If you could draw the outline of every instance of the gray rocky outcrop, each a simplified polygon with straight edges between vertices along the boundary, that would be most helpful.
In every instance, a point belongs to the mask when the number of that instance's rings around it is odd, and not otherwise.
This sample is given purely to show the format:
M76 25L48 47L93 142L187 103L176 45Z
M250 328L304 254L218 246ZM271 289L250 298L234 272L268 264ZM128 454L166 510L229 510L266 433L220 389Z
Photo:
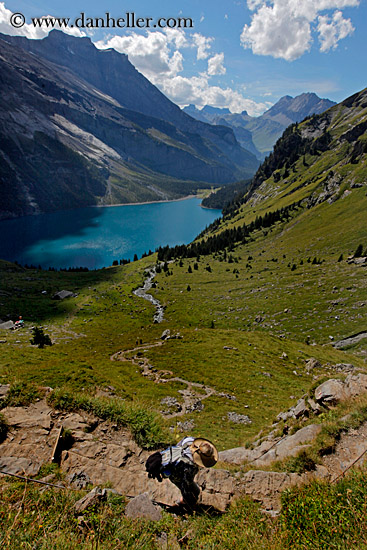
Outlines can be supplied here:
M0 472L4 474L12 474L26 476L32 476L37 475L39 471L41 466L41 462L40 462L26 458L14 456L4 456L1 452L0 461Z
M316 388L315 393L315 398L317 402L321 403L332 404L336 404L341 401L347 398L349 395L344 383L340 380L332 379L325 382Z
M267 452L257 459L253 461L253 466L265 466L276 460L282 460L291 456L297 456L299 452L308 448L310 443L317 437L321 430L321 425L317 424L312 424L302 428L292 435L287 436L281 439Z
M145 492L137 496L131 500L127 505L125 511L126 516L133 519L140 518L148 519L152 521L159 521L162 517L162 512L161 508L153 503L147 492Z
M14 322L10 320L9 321L3 322L0 323L0 330L9 330L14 328Z

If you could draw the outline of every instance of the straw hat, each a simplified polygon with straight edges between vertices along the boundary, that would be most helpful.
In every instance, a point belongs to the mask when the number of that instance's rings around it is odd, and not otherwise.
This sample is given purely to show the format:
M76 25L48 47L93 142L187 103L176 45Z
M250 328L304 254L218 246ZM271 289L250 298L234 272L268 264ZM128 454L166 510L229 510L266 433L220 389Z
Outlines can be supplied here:
M199 466L207 468L211 467L215 465L218 459L218 452L216 448L209 440L202 438L196 438L190 446L190 449L192 453L194 463Z

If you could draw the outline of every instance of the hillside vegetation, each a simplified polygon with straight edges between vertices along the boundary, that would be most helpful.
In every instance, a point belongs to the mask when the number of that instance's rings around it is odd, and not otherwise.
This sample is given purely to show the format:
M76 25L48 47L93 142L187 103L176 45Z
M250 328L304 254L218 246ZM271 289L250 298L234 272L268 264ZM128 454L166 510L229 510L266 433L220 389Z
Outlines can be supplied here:
M220 450L251 444L260 430L269 431L277 415L292 406L321 379L341 377L334 365L351 364L362 370L366 368L367 337L362 334L357 343L342 344L346 337L367 331L367 222L367 159L366 150L367 91L363 91L323 114L288 128L256 175L247 194L228 207L224 216L188 247L163 248L157 253L131 264L85 273L65 273L27 269L1 261L0 317L24 315L25 329L1 333L0 383L20 382L38 386L47 386L93 398L97 388L108 390L128 404L157 412L157 445L163 436L172 441L182 437L183 431L212 439ZM256 506L243 500L223 517L194 516L187 525L168 515L156 526L115 519L124 502L109 503L100 514L91 517L79 543L72 541L70 548L93 548L97 539L103 548L155 548L157 534L164 531L186 548L262 548L273 549L310 548L366 549L366 518L365 472L360 472L333 486L319 483L284 494L282 515L275 522L262 518ZM37 523L31 518L24 520L30 537L26 540L12 505L20 500L23 486L2 484L4 531L9 549L41 540L36 531L38 521L48 533L57 533L60 549L67 530L76 533L65 514L59 530L55 526L55 515L60 516L58 499L27 492L27 507L37 502ZM163 398L170 397L181 403L186 381L203 385L195 390L202 395L201 405L183 415L161 414ZM163 323L153 323L154 306L131 293L145 280L149 267L158 266L152 293L165 306ZM54 344L41 350L30 344L31 326L41 325ZM151 377L142 375L142 365L146 359L155 370L165 372L165 383L155 383ZM52 295L63 288L78 294L63 301L52 300ZM229 413L247 414L251 423L234 424ZM305 362L313 356L320 365L310 373ZM161 341L161 334L167 328L176 337ZM47 497L54 502L46 519ZM121 351L123 360L111 360ZM116 540L113 547L106 533ZM205 387L214 390L208 397ZM239 522L246 528L238 530Z

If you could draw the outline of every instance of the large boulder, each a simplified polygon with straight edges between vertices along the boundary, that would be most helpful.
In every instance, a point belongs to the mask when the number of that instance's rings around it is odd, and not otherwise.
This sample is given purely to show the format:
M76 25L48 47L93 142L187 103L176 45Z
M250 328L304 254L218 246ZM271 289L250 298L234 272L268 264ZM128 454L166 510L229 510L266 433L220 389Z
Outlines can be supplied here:
M11 321L8 321L0 323L0 330L9 330L14 328L14 322L10 320Z
M315 393L315 400L319 403L324 404L329 404L334 405L344 400L350 396L350 392L346 386L341 380L335 379L330 379L322 384L316 388Z
M159 521L162 517L161 508L153 503L147 492L145 492L132 499L127 505L125 511L126 516L133 519L140 518L148 519L154 521Z

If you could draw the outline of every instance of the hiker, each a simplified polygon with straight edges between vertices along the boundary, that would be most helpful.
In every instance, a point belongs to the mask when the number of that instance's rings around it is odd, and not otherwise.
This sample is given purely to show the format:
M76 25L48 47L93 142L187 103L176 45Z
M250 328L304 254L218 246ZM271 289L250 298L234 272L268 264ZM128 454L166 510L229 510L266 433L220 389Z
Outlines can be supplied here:
M14 326L15 329L20 328L22 328L24 326L24 322L22 316L19 316L19 320L15 321Z
M195 483L194 478L199 471L199 467L208 468L214 466L218 459L218 452L215 446L208 440L203 438L185 437L176 445L162 451L158 451L149 457L146 463L146 469L150 478L154 478L161 482L163 478L167 478L181 490L182 497L177 504L179 505L186 504L190 507L194 507L197 503L200 492L199 486Z

